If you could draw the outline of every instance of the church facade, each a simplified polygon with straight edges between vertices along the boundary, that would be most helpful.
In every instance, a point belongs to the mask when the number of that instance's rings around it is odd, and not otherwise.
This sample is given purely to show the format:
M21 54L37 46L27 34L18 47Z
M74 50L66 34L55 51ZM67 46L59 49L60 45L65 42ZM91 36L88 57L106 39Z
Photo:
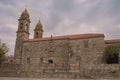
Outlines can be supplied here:
M120 44L120 40L104 40L104 34L98 34L93 33L87 34L67 35L63 36L59 36L43 37L43 27L40 21L38 23L35 27L34 32L34 37L33 39L29 39L29 35L30 23L31 23L29 14L27 10L25 9L18 20L18 26L16 42L15 47L14 61L16 66L15 67L16 70L18 75L20 76L37 77L53 77L58 78L56 77L65 78L73 78L88 77L92 77L104 75L108 76L112 74L108 70L107 72L108 66L110 70L113 70L118 71L115 69L119 69L119 63L117 64L109 65L104 62L103 58L105 47L109 45L118 45Z

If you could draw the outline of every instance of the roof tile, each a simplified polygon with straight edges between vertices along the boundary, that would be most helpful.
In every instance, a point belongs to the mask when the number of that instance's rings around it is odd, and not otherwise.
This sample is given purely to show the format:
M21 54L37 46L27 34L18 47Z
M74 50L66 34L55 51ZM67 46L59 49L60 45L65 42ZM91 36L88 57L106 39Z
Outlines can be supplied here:
M105 43L120 43L120 39L114 39L112 40L105 40Z
M95 34L87 33L89 34L84 34L70 35L60 36L48 37L40 38L30 39L27 41L39 41L48 40L52 40L50 39L54 40L67 39L84 39L89 38L100 37L104 37L104 34Z

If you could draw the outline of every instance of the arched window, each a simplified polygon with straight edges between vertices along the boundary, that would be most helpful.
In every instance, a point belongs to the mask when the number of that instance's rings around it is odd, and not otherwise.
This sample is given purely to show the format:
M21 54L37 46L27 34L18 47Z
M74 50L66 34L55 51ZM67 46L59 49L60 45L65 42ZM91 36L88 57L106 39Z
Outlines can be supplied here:
M20 23L20 29L23 29L23 23Z
M50 64L53 64L53 60L49 59L51 60L48 60L49 65Z
M20 29L23 29L23 26L20 26Z
M23 23L20 24L23 26Z
M25 25L25 30L28 30L28 24Z
M25 25L28 26L28 24Z
M28 28L28 24L26 24L27 30Z
M38 32L36 32L36 38L38 38Z

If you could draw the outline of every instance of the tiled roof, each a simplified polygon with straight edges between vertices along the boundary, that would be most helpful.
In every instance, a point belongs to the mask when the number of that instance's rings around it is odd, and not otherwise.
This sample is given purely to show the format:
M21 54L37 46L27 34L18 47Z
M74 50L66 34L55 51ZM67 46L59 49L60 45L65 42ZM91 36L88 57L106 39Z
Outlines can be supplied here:
M120 43L120 39L114 39L112 40L105 40L105 43Z
M89 33L91 34L83 34L71 35L59 36L55 36L51 38L51 37L38 38L32 39L27 40L29 41L37 41L50 40L50 39L55 40L68 39L80 39L93 38L100 37L104 37L104 34L93 34Z

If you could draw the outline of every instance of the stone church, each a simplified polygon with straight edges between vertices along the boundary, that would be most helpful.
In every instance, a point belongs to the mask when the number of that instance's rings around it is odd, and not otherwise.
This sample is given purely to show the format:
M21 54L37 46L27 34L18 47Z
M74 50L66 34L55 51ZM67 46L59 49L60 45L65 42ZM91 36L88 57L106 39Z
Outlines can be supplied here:
M18 21L19 21L18 24L17 36L15 48L15 63L24 65L24 69L28 69L29 66L31 71L33 69L34 70L38 69L42 71L42 70L55 69L55 71L59 71L61 72L65 70L69 70L76 69L73 71L78 71L79 69L79 64L84 63L84 64L99 63L101 62L101 60L105 44L104 43L104 34L84 34L72 35L51 37L43 37L43 27L40 21L39 21L34 30L34 37L33 39L29 39L29 34L30 24L31 22L29 16L29 14L26 9L21 15ZM100 60L97 60L98 59ZM96 60L98 61L95 61Z
M30 31L29 33L30 27L30 22L31 24L30 17L30 16L27 10L28 9L25 9L18 20L18 29L16 33L17 35L15 47L14 60L15 64L13 73L14 72L15 72L14 76L31 77L43 77L62 78L81 78L83 77L88 78L105 77L109 77L112 75L119 77L120 77L120 75L118 74L120 70L120 64L106 64L103 59L104 51L105 47L109 45L119 45L120 43L120 39L112 40L104 40L104 34L95 33L83 34L71 35L57 36L43 37L43 31L44 33L43 27L40 21L39 21L35 27L34 32L34 37L33 39L29 39Z

